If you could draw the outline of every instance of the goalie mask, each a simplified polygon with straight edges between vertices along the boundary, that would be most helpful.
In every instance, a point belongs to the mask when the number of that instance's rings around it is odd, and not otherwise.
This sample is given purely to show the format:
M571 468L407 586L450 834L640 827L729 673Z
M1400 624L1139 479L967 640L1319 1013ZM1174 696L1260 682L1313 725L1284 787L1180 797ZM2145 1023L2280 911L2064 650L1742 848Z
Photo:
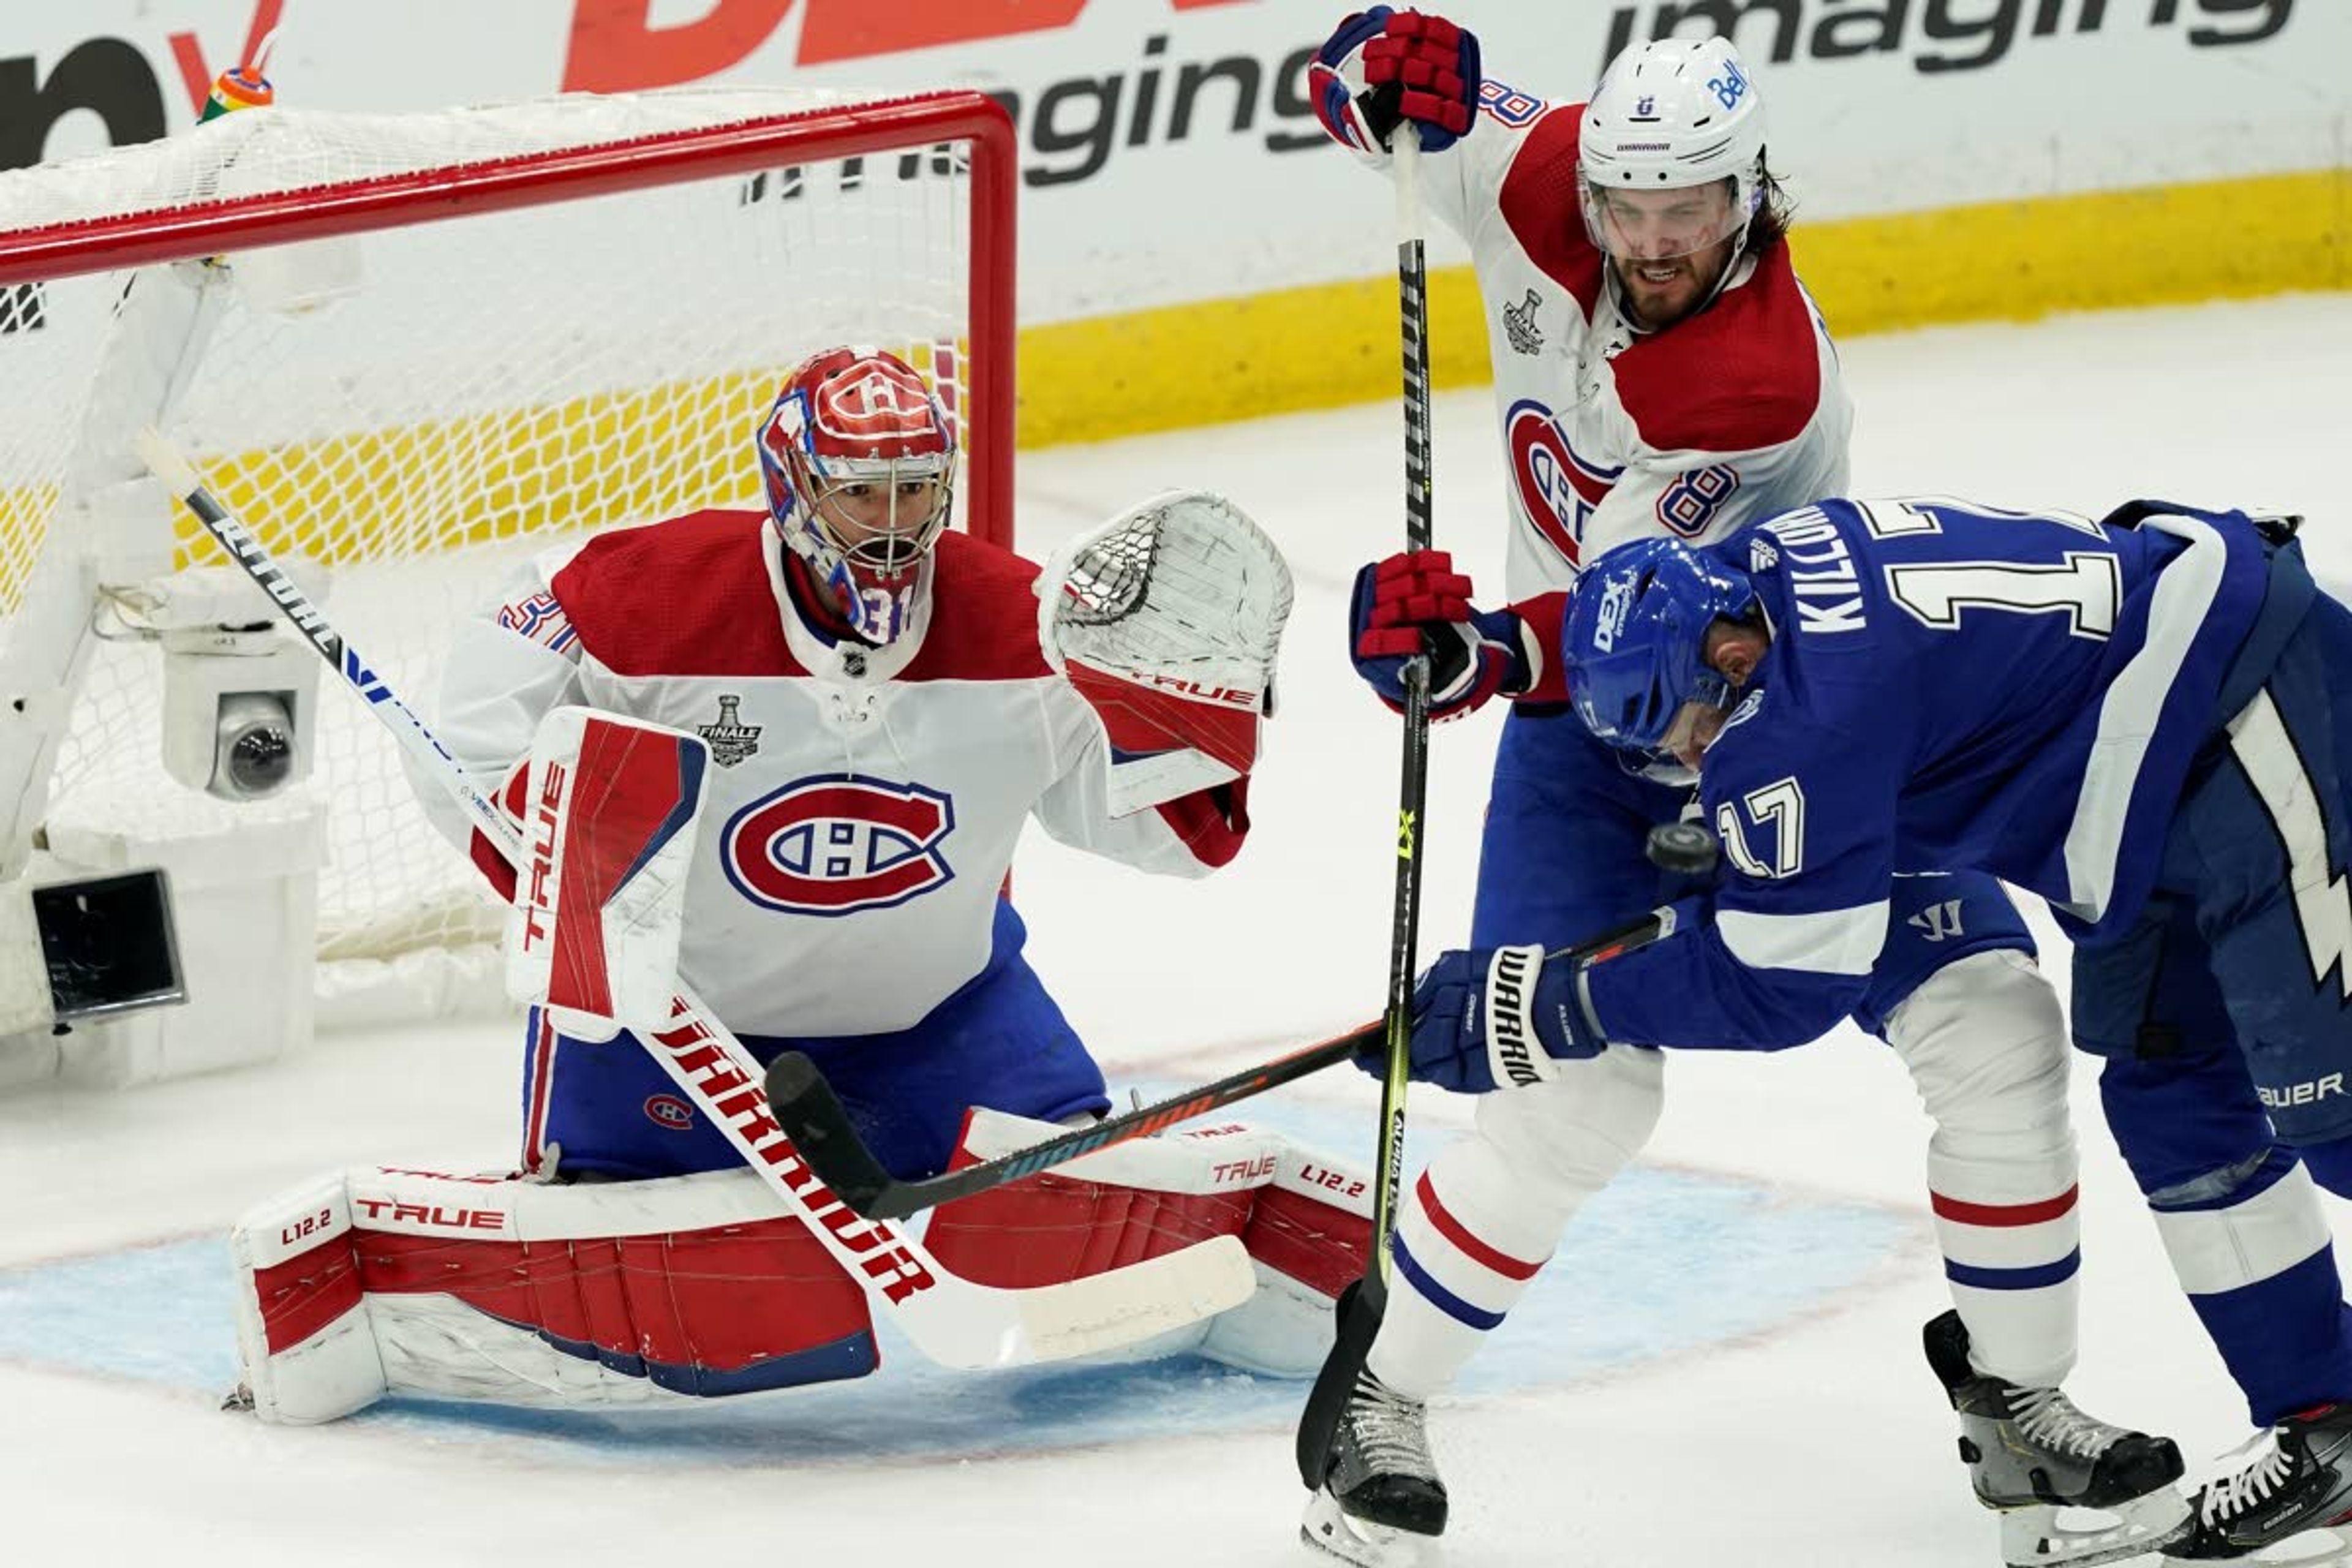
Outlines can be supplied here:
M1680 541L1651 538L1606 551L1581 576L1570 600L1561 639L1569 697L1582 721L1597 737L1623 751L1658 752L1685 702L1727 706L1735 689L1705 663L1707 631L1717 619L1739 619L1758 604L1747 576Z
M842 346L813 355L792 373L759 431L758 447L768 503L785 545L803 560L859 637L885 646L904 633L914 607L923 563L949 520L957 445L944 410L919 373L892 353Z

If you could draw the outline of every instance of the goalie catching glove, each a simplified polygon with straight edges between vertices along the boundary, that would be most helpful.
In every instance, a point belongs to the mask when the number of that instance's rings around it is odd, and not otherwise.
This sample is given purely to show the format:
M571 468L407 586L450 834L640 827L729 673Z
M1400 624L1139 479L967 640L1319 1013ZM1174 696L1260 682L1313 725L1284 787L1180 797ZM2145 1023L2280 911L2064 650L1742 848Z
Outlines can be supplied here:
M1566 952L1547 953L1539 945L1447 952L1426 969L1416 984L1413 999L1409 1076L1413 1079L1465 1094L1535 1085L1558 1076L1557 1060L1594 1057L1604 1046L1580 995L1581 965ZM1377 1041L1357 1058L1359 1067L1376 1077L1385 1072L1385 1045Z
M1272 712L1274 670L1294 591L1288 567L1272 540L1229 501L1208 492L1179 491L1157 496L1066 543L1051 556L1040 578L1039 641L1047 661L1092 707L1106 731L1109 813L1122 816L1199 792L1240 784L1256 763L1262 720Z

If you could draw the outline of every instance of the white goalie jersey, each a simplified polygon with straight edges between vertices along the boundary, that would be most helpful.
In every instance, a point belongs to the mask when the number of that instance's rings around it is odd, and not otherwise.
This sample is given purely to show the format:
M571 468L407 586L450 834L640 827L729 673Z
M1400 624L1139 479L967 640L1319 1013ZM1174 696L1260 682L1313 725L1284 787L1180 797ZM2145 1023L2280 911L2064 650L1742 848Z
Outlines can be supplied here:
M774 525L760 511L707 510L645 528L615 531L542 554L455 639L434 731L487 794L506 787L544 714L559 705L585 705L701 734L711 751L703 831L688 877L680 971L730 1027L751 1036L861 1035L908 1028L985 966L1001 929L996 905L1024 821L1033 816L1058 840L1152 871L1197 876L1232 858L1247 829L1234 787L1198 792L1123 817L1109 815L1102 721L1041 653L1033 564L961 533L947 533L922 569L929 579L908 632L885 648L834 637L802 613L788 587ZM419 790L438 826L463 843L467 830L436 787Z

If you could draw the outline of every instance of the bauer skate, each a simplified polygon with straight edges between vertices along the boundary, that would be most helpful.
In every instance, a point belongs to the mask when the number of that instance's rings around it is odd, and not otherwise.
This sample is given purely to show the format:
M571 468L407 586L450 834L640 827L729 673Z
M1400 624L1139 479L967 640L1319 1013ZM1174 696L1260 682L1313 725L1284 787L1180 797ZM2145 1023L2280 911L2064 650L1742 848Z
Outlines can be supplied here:
M1308 1544L1360 1568L1408 1568L1422 1563L1445 1525L1448 1500L1427 1445L1424 1405L1394 1395L1368 1371L1359 1373L1352 1393L1338 1421L1325 1482L1309 1501L1300 1534Z
M1959 1448L1979 1501L2000 1513L2003 1557L2014 1568L2082 1568L2157 1551L2187 1535L2188 1504L2173 1485L2185 1468L2173 1441L2113 1426L2080 1412L2060 1389L2025 1387L1973 1370L1969 1361L1969 1335L1957 1312L1947 1312L1926 1325L1926 1352L1962 1423ZM2060 1522L2060 1509L2095 1510L2111 1518L2095 1526Z
M2235 1560L2305 1568L2352 1561L2352 1539L2332 1528L2352 1520L2352 1404L2323 1406L2288 1418L2247 1447L2235 1470L2201 1487L2194 1499L2193 1522L2185 1539L2167 1549L2167 1563L2192 1563Z

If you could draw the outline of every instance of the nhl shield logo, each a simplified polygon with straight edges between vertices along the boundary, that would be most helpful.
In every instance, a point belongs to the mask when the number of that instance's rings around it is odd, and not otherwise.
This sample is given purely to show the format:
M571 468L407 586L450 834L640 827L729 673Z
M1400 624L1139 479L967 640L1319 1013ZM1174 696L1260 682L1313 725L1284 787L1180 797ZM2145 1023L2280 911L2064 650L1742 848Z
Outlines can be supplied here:
M720 767L731 767L757 752L763 726L744 724L740 718L740 695L725 694L719 698L719 709L718 718L713 723L697 726L697 731L708 743L712 762Z

